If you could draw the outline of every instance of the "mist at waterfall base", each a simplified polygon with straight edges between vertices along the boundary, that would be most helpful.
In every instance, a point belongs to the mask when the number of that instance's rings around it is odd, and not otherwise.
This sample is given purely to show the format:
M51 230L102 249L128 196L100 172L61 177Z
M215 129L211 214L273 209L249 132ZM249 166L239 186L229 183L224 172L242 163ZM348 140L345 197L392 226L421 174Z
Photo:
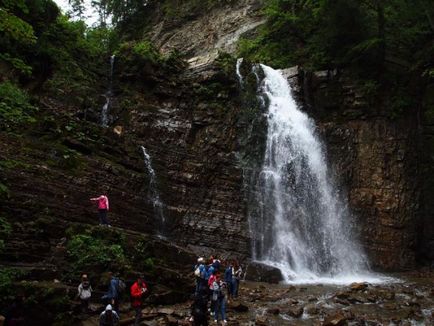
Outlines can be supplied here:
M280 72L264 65L253 67L253 72L257 76L257 70L262 69L264 77L260 82L259 90L262 101L268 108L266 115L268 127L263 163L250 187L253 197L249 201L249 222L252 239L252 251L254 260L280 269L286 283L309 284L321 283L338 284L348 284L354 282L366 282L375 283L388 281L392 279L370 272L367 258L360 246L350 226L353 221L347 205L335 187L329 173L325 157L325 150L315 131L315 124L304 112L300 111L291 93L290 85ZM236 68L238 79L242 80L239 74L239 63Z
M148 200L150 200L152 204L156 227L157 234L161 237L165 237L166 231L165 225L166 223L164 213L164 205L160 198L160 195L158 190L155 170L153 169L150 156L146 150L144 146L140 146L143 154L145 166L149 177L148 190Z

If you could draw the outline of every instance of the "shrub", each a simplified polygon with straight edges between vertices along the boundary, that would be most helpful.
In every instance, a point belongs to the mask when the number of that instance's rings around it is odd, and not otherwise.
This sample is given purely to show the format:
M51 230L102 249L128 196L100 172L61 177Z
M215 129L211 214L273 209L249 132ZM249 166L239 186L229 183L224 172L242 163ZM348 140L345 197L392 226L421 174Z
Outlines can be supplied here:
M9 129L23 123L30 123L36 121L32 116L36 108L30 104L28 96L26 92L21 89L17 86L10 82L4 82L0 84L0 128L2 127L6 129Z
M88 234L79 234L74 236L67 242L67 253L73 269L76 272L81 272L99 267L103 270L119 270L125 268L127 260L123 249L120 244L113 244L103 239L95 238Z

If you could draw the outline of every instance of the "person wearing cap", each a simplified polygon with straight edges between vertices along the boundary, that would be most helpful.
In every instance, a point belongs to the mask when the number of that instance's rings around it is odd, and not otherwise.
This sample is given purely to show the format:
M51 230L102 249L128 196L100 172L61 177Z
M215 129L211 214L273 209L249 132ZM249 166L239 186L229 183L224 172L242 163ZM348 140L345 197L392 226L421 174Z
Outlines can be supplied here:
M142 277L139 277L135 283L131 286L130 291L132 301L131 304L135 311L135 321L134 325L140 325L140 323L142 315L142 300L144 295L147 291L147 286Z
M119 325L119 317L115 310L114 312L112 306L108 304L105 309L100 315L99 322L99 326L115 326Z

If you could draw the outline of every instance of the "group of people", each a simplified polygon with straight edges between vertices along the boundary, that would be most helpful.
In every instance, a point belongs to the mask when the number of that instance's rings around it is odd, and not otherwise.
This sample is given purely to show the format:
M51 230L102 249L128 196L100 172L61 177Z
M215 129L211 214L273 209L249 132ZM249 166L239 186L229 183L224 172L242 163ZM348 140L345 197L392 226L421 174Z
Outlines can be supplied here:
M216 324L220 321L224 324L227 324L226 313L226 305L229 299L237 298L238 294L239 284L242 274L242 267L236 262L229 262L224 272L224 280L222 280L220 271L222 264L218 258L211 257L207 264L204 258L200 256L194 268L194 273L196 280L196 284L194 301L192 307L192 316L191 320L195 326L204 326L208 325L208 302L211 317L213 317Z
M105 310L100 314L99 321L99 326L115 326L119 324L119 306L122 293L125 289L126 285L122 280L115 276L110 271L109 276L109 285L108 290L101 298L105 306ZM132 285L130 288L131 306L135 311L135 325L139 325L142 317L142 306L145 293L147 293L148 289L146 284L143 279L143 277L139 277ZM82 312L87 312L92 294L93 290L87 275L83 273L81 281L78 287L77 297L81 300L81 308Z

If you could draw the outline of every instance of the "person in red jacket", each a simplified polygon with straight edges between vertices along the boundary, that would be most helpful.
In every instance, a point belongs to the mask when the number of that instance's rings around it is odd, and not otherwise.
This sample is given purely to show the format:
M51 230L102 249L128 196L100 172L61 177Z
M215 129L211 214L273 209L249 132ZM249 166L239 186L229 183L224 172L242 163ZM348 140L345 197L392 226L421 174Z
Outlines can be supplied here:
M136 312L135 321L134 325L140 325L140 323L142 315L142 299L143 295L147 292L147 286L143 279L139 277L135 283L131 286L130 292L132 300L132 306Z

